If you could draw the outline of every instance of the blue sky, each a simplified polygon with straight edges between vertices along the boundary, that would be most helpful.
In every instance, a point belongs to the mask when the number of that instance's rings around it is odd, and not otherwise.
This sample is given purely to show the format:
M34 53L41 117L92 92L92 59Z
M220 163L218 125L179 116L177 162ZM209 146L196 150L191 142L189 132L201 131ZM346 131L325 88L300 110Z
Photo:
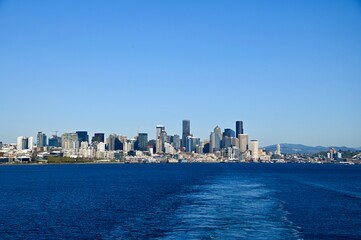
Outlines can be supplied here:
M361 146L361 1L320 0L316 1L116 1L0 1L0 142L15 142L17 136L36 136L37 131L43 131L49 135L56 130L61 133L87 129L91 134L95 132L116 133L134 137L138 131L148 132L152 139L155 134L155 125L164 124L169 134L181 133L183 119L191 119L191 132L202 139L207 138L215 126L235 129L235 120L243 120L245 131L253 139L258 139L261 146L283 142L311 145L334 145Z

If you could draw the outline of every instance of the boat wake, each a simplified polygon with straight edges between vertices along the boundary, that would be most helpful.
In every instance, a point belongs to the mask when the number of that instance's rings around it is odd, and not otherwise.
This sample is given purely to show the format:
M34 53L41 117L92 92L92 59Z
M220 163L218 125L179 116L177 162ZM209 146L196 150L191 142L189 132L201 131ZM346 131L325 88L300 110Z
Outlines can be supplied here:
M163 239L300 239L299 233L297 229L287 217L288 213L283 208L281 202L271 196L272 191L268 189L259 181L247 178L223 175L201 185L192 186L188 194L177 196L182 199L182 205L175 213L178 223Z

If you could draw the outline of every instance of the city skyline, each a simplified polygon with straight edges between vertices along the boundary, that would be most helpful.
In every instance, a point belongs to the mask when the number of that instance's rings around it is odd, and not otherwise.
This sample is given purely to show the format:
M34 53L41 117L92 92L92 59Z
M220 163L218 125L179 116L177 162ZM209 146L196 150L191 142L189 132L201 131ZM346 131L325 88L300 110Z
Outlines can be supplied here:
M163 1L149 2L102 2L42 1L30 2L0 1L0 77L1 101L0 142L15 143L18 136L33 136L35 141L38 132L43 132L49 137L56 131L63 133L85 130L92 136L97 132L109 134L115 133L133 137L139 132L148 132L148 139L154 139L156 125L165 125L167 133L182 135L182 119L191 120L191 133L202 139L209 139L210 132L218 125L223 129L230 128L236 131L234 120L243 120L245 132L253 139L258 139L261 147L284 142L311 145L361 147L361 94L361 65L361 5L356 1L324 1L316 2L252 1L196 1L169 2Z
M216 125L214 129L210 131L209 137L203 138L194 135L189 126L187 134L182 133L184 124L186 121L190 126L190 120L182 120L182 132L168 132L166 125L159 125L159 124L155 126L155 134L150 133L146 131L142 131L136 130L138 132L132 135L127 135L122 133L116 132L109 132L109 133L98 131L94 132L90 132L86 130L71 130L64 132L56 131L52 131L52 133L39 131L35 134L17 136L15 141L0 141L3 144L18 144L19 138L31 138L32 143L36 145L41 147L50 145L50 141L52 141L57 137L61 138L63 134L77 134L86 135L86 137L81 138L79 144L82 140L90 143L93 142L101 142L106 143L109 136L113 136L124 137L130 140L136 140L140 136L146 135L146 139L149 141L159 139L163 130L167 136L175 136L180 137L180 147L186 147L182 145L183 137L187 138L189 136L199 138L202 143L207 142L207 143L212 142L212 134L217 131L221 134L228 131L232 131L232 138L243 139L244 135L247 138L241 141L246 141L246 143L254 141L258 142L260 148L270 147L271 145L288 144L298 144L305 145L302 143L289 143L283 142L270 144L266 145L259 141L258 139L252 138L252 134L250 135L244 130L243 125L243 121L237 120L234 127L227 128L223 128L218 125ZM312 147L333 147L337 145L318 145ZM337 147L343 146L357 149L361 148L360 146L351 146L341 145ZM244 145L244 148L241 147L240 149L248 149L248 145ZM42 138L40 146L38 143L40 138L41 140ZM240 134L237 134L237 127L239 130Z

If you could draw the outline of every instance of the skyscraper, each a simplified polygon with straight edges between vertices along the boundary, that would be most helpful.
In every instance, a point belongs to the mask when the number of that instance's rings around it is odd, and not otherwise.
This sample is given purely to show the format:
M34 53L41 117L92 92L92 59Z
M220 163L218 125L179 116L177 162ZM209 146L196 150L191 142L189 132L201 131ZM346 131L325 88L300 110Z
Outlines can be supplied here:
M258 140L251 140L250 144L250 148L252 159L252 160L257 161L259 157L258 154L258 147L259 145Z
M119 150L123 150L123 144L120 140L118 135L114 134L110 134L108 138L107 137L107 142L108 150L113 151Z
M228 128L226 128L225 130L224 128L223 137L223 138L227 136L228 137L233 138L231 137L235 137L235 133L232 129Z
M78 134L78 139L79 143L84 142L89 142L89 137L87 131L76 131L77 136Z
M277 147L276 152L277 155L281 155L281 149L280 144L277 144L277 145L276 149Z
M61 145L63 149L78 149L80 145L79 142L78 138L78 134L76 133L63 133L61 137Z
M92 139L92 142L96 142L98 143L103 142L104 144L105 136L104 138L104 133L95 133Z
M180 136L176 134L176 135L173 136L173 146L177 151L179 149L181 144L180 143Z
M27 137L19 136L17 139L17 150L31 149L30 150L33 148L33 137Z
M44 133L40 132L38 132L37 137L37 147L43 147L47 145L46 142L47 144L47 137Z
M186 147L187 143L187 137L191 135L190 132L190 120L183 120L182 127L182 147Z
M164 132L165 130L165 126L163 125L157 125L156 128L156 138L157 140L160 136L163 130Z
M221 149L222 131L220 127L218 126L217 125L212 133L211 131L210 138L209 149L210 153L212 153L220 150Z
M53 135L52 138L49 138L48 143L49 146L52 147L60 147L61 145L61 138L56 135Z
M138 136L138 150L142 151L146 151L147 149L148 138L148 134L146 133L139 133Z
M246 152L248 149L248 135L246 134L240 134L238 135L239 143L239 150L242 152Z
M23 144L24 146L23 141L24 137L23 136L19 136L18 138L17 136L17 150L23 150Z
M237 138L239 134L244 134L243 127L243 121L236 121L236 136Z

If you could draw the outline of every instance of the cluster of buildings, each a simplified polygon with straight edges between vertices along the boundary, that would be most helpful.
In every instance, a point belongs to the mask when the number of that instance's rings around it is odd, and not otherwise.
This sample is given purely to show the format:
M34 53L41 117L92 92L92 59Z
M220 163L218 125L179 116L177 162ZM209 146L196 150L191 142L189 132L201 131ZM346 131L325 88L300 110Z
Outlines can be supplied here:
M133 138L116 134L111 134L106 137L104 133L96 133L90 139L87 131L80 131L64 133L59 137L57 134L53 135L48 139L46 134L38 131L35 142L33 137L18 136L16 145L12 144L2 144L0 141L0 161L4 162L9 161L25 161L46 160L48 156L90 159L97 160L113 160L124 161L137 159L141 159L149 162L162 160L171 161L246 161L269 161L274 154L267 153L259 148L259 144L257 140L249 140L248 134L244 134L243 121L236 121L235 127L235 131L229 127L223 130L217 125L210 134L209 139L203 141L191 133L191 129L190 120L182 120L182 135L175 134L173 135L168 134L164 125L157 125L155 139L148 139L148 133L139 133Z
M249 140L249 136L244 132L243 121L235 121L235 131L229 127L223 130L217 125L210 134L209 139L202 140L191 133L191 129L190 120L182 120L182 134L168 134L164 125L157 125L155 131L155 139L148 139L148 133L139 133L133 138L116 134L111 134L106 137L104 133L96 133L90 138L87 131L80 131L65 133L58 137L57 133L48 138L46 134L38 131L35 142L33 137L18 136L16 144L4 144L0 141L0 162L16 162L33 161L37 162L42 161L46 162L49 157L64 157L76 159L86 159L92 161L146 162L284 162L291 158L281 154L281 149L279 143L275 152L267 152L259 147L259 142L256 140ZM342 157L335 149L331 149L327 156L330 160Z

